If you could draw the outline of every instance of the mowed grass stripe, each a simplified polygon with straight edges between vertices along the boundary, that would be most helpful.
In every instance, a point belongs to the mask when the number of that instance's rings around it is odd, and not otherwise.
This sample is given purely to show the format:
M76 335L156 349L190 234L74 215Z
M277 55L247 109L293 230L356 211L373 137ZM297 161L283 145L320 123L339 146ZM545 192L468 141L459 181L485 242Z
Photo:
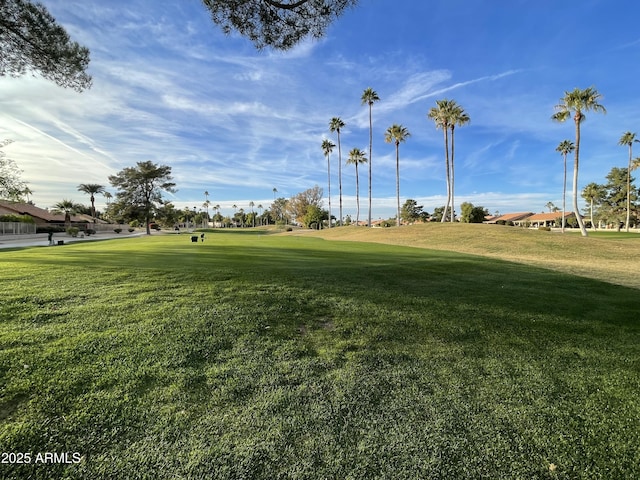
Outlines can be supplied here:
M640 431L637 289L479 256L370 243L331 241L315 238L236 232L208 234L205 242L191 243L186 236L174 235L0 253L3 299L0 309L0 441L3 451L66 451L83 453L83 461L76 465L0 465L4 478L151 478L634 478L640 472L637 442Z

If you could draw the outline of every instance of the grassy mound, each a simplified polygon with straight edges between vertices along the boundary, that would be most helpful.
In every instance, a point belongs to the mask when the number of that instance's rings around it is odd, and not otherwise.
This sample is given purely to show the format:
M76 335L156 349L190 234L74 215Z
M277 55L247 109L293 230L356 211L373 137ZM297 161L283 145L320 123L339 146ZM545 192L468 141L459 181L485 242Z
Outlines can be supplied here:
M420 478L632 478L640 476L640 401L640 326L637 319L637 289L613 284L614 279L594 279L485 256L446 251L444 243L460 248L460 235L468 235L467 249L478 239L459 229L425 241L437 250L381 244L376 230L337 229L320 234L352 239L365 234L367 242L327 240L293 232L275 235L238 232L208 233L205 242L191 243L187 236L169 235L0 253L0 281L4 288L0 311L0 443L4 452L30 452L31 464L0 463L2 478L377 479ZM36 463L37 453L68 452L70 463ZM601 239L614 250L627 240ZM546 246L539 259L548 262ZM515 232L511 244L523 242Z
M590 232L588 237L584 238L579 235L579 231L567 230L566 234L504 226L480 224L451 224L430 223L392 228L377 228L345 227L314 231L302 231L304 235L313 235L329 239L383 243L441 250L478 255L532 265L591 278L595 278L617 284L640 288L640 277L637 273L640 267L637 253L640 248L640 234L609 231Z

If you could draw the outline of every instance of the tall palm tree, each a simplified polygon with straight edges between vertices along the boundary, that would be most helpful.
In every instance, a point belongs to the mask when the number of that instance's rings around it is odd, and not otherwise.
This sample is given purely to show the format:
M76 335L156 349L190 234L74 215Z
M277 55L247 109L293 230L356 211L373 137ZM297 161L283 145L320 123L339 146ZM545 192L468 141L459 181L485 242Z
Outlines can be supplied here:
M446 222L447 216L447 211L451 202L451 187L450 170L449 147L449 138L448 140L451 105L452 101L445 99L436 101L436 107L432 107L429 111L427 115L428 118L434 121L436 128L442 129L444 135L445 157L446 177L447 199L441 221L442 223Z
M96 223L95 197L95 194L101 193L105 193L105 187L101 185L97 184L80 184L77 189L80 191L90 195L91 207L93 222Z
M260 226L262 226L263 220L262 215L262 211L264 208L262 204L258 204L256 208L259 210L260 214Z
M346 124L338 117L333 117L330 121L329 128L332 133L336 132L337 134L339 162L338 166L339 182L339 207L340 211L339 214L340 218L339 222L341 227L343 224L343 208L342 191L341 168L342 161L341 154L341 140L340 136L341 130Z
M582 197L589 202L590 206L590 214L591 228L595 230L596 229L596 225L593 218L594 204L601 202L605 195L604 187L593 182L586 185L582 192Z
M356 225L359 225L360 201L359 203L359 182L358 165L360 164L367 163L366 153L360 149L354 147L349 153L349 157L346 164L351 164L355 165L356 183L357 214L356 217Z
M276 194L278 191L276 187L274 187L272 191L273 191L274 197L274 202L276 199Z
M65 217L64 221L65 223L65 227L70 227L71 223L71 216L78 212L82 207L82 205L77 204L72 201L67 199L63 199L62 201L55 204L54 207L54 212L64 213Z
M367 104L369 108L369 124L370 128L369 143L369 195L368 222L368 226L371 227L372 205L372 134L372 105L380 99L377 93L370 87L367 87L364 91L361 97L362 105Z
M452 101L452 107L449 122L449 126L451 133L451 161L450 168L451 204L451 222L455 222L455 205L454 198L455 186L454 163L454 150L455 142L454 131L456 126L463 126L470 122L470 118L463 108L454 101Z
M251 209L252 221L252 225L255 229L255 217L253 214L253 208L255 205L255 204L252 200L251 202L250 200L249 205Z
M403 142L411 135L407 128L401 125L394 124L388 128L385 134L385 142L389 143L394 142L396 151L396 185L397 207L397 226L401 225L400 216L400 193L399 160L399 148L400 142Z
M208 227L209 218L209 212L208 212L211 201L207 199L202 205L206 210L206 219L205 217L206 227L204 228Z
M328 183L328 197L329 219L329 228L331 228L331 198L330 165L330 154L332 153L333 149L336 145L329 140L328 139L324 139L321 146L324 154L327 159Z
M630 224L631 196L631 183L632 157L632 144L640 142L636 137L636 133L634 133L627 131L622 136L619 141L619 145L624 145L628 146L629 154L628 162L627 179L627 189L626 222L626 232L629 232Z
M212 224L215 226L218 221L219 223L220 217L219 218L221 206L219 205L221 204L216 204L213 208L216 213L214 219L216 223Z
M575 150L574 143L568 140L564 140L556 147L556 151L560 153L563 157L564 162L563 191L562 221L561 225L561 229L564 234L565 229L566 219L566 191L567 161L567 155Z
M584 111L590 111L606 113L606 108L598 102L602 95L592 86L583 90L576 88L572 91L566 91L564 97L560 98L560 103L555 107L556 113L552 116L552 120L556 121L563 122L572 116L575 124L575 140L573 182L573 209L583 237L588 235L578 208L578 181L580 138L580 126L586 117Z
M20 193L21 195L25 195L27 203L31 203L29 196L32 195L33 195L34 192L27 186L25 186Z
M113 197L113 196L110 192L106 191L102 193L105 198L107 203L107 205L109 205L111 200Z

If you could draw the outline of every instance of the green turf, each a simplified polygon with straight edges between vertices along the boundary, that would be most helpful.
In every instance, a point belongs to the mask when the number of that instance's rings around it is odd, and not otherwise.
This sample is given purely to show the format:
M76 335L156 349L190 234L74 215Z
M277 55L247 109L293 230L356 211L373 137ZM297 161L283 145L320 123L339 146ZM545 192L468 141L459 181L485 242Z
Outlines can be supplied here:
M483 257L387 245L241 233L210 233L204 243L192 243L182 234L0 252L0 443L3 452L32 452L31 465L0 464L1 478L321 479L636 478L640 476L640 330L636 289ZM77 452L83 456L79 464L33 464L36 453Z

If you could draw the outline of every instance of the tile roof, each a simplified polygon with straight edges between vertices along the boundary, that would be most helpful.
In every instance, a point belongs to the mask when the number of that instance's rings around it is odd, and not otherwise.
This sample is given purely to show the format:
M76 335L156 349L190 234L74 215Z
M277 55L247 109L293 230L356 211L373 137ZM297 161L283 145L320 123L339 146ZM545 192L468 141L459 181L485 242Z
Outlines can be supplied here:
M55 214L31 204L6 201L0 200L0 212L5 210L10 213L21 215L28 215L34 218L43 220L49 222L58 222L62 223L66 220L64 214ZM72 216L71 220L75 222L87 221L79 216Z

